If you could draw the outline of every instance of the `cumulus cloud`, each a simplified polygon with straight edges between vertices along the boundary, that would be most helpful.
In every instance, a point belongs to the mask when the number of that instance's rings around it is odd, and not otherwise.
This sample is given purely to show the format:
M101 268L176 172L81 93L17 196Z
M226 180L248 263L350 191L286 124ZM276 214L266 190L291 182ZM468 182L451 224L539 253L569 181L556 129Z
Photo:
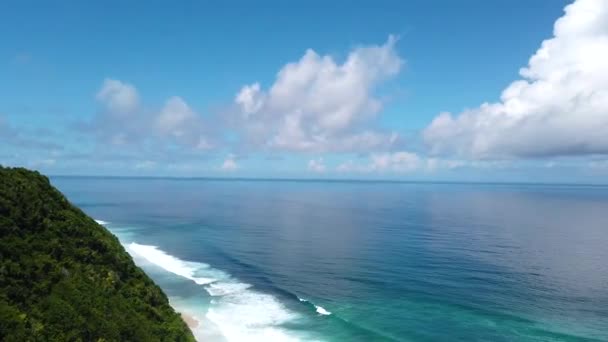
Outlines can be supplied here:
M94 133L100 141L113 145L124 146L138 142L145 138L147 133L150 129L149 121L145 117L143 111L139 103L139 95L136 87L129 83L118 80L106 78L97 92L95 98L100 106L99 110L94 117L92 122L83 125L84 128Z
M231 154L227 156L227 157L224 161L220 167L221 170L229 172L236 171L239 167L239 166L236 161L234 155Z
M139 95L135 86L129 83L113 79L105 79L95 98L101 104L101 109L87 128L94 131L103 142L121 146L134 145L159 145L165 147L172 144L188 147L197 150L204 150L212 148L202 117L193 109L189 106L183 98L177 96L169 97L161 108L157 109L143 108L139 101Z
M175 96L168 99L155 120L156 128L161 136L169 137L180 143L196 147L198 149L210 149L211 145L203 134L204 126L201 117L180 97Z
M325 164L324 163L323 158L319 157L321 158L313 159L309 160L308 165L308 170L317 173L321 173L325 172L326 168Z
M137 90L133 85L114 79L106 78L96 95L96 99L104 106L106 107L109 113L122 114L134 112L137 108L139 104L139 96Z
M156 119L156 123L159 131L164 134L180 137L185 134L185 129L191 121L196 121L196 114L188 105L184 100L179 97L174 96L167 100L164 106Z
M552 38L544 41L529 61L528 66L520 70L521 79L513 82L503 91L499 103L485 103L478 107L455 115L443 113L436 117L424 132L424 139L434 154L455 154L479 159L597 154L608 154L608 74L608 0L578 0L565 8L565 15L556 21Z
M382 102L374 93L379 84L397 75L402 68L403 62L395 50L396 37L390 36L384 45L363 46L353 49L342 64L335 61L333 57L326 55L321 55L310 49L298 61L287 64L279 71L274 82L268 90L263 90L259 83L244 86L235 97L235 103L238 108L238 123L248 141L262 147L291 151L305 151L310 152L367 150L387 147L395 143L397 136L362 128L363 124L369 124L382 108Z

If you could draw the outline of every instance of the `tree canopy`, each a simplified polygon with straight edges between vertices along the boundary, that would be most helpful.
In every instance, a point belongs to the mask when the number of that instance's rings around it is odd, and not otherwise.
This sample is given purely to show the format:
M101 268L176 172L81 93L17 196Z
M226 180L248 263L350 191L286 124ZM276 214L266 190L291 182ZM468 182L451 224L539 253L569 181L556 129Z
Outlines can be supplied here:
M179 315L169 305L167 297L157 285L136 265L115 236L68 201L50 182L48 178L36 172L20 168L6 168L0 166L0 341L194 341L193 336Z

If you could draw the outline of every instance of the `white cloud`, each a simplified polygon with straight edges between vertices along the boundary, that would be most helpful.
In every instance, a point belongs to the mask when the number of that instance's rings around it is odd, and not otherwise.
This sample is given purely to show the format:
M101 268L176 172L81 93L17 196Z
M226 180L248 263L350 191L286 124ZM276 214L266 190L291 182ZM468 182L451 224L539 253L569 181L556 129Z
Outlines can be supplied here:
M467 166L478 164L483 164L483 162L473 162L455 159L447 159L431 158L427 158L426 161L426 166L429 171L434 171L440 169L455 169Z
M474 158L501 158L595 154L608 154L608 74L608 0L578 0L565 8L566 14L555 22L554 37L544 41L536 53L530 58L528 66L520 70L521 79L510 84L502 93L500 102L484 104L455 116L449 113L443 113L436 117L424 132L424 138L433 153L440 154L451 153Z
M382 107L382 101L374 96L374 92L379 84L398 74L404 61L395 52L396 37L390 36L385 44L359 47L352 50L342 65L337 63L333 57L326 55L322 56L309 49L299 61L287 64L278 73L275 81L267 91L263 90L259 83L244 86L235 97L235 102L239 108L239 124L249 140L264 147L293 151L343 151L379 148L385 148L393 144L396 138L395 134L385 134L360 128L362 124L370 122L378 113Z
M512 162L503 160L463 160L457 159L427 158L412 152L403 151L388 153L378 153L372 154L362 162L356 162L349 160L337 166L335 170L340 173L389 173L402 174L418 172L430 173L442 170L450 170L466 168L473 169L504 169L512 166Z
M173 96L166 101L155 120L156 127L161 136L172 138L179 143L196 147L203 150L211 148L211 145L206 138L202 134L204 126L201 118L181 97Z
M374 154L371 157L371 166L372 170L377 171L409 172L418 169L422 166L422 160L417 154L408 152L401 151L401 152Z
M397 173L405 173L422 170L425 168L425 164L424 159L417 155L417 154L405 151L397 151L399 152L385 153L379 153L371 154L366 162L360 163L356 163L351 160L349 160L337 166L336 171L343 173L373 173L371 172L382 173L390 172Z
M176 96L168 98L160 109L152 109L140 107L138 92L134 85L119 80L105 79L95 98L104 106L97 114L94 120L88 127L96 132L102 142L124 147L129 146L136 147L153 146L156 151L177 145L195 150L207 150L214 147L206 133L206 128L203 122L203 118L180 97Z
M100 90L96 93L96 98L100 103L106 107L109 112L120 114L129 113L135 111L139 104L139 97L136 89L133 85L114 79L106 78Z
M250 114L256 113L261 109L263 104L264 104L265 98L261 92L260 83L255 83L253 84L244 86L241 90L237 95L235 99L236 103L241 106L243 113L248 116Z
M195 113L182 98L174 96L168 99L156 119L157 125L161 133L173 135L178 137L184 135L184 128L186 128L189 123L196 120L196 115Z
M118 80L106 78L103 82L95 97L97 101L101 104L101 109L96 115L91 123L87 127L95 133L98 139L105 143L124 147L139 142L147 136L150 129L150 124L139 104L139 96L136 88L131 84Z
M326 168L325 164L324 163L323 158L319 157L321 158L315 159L313 159L309 160L308 165L308 170L317 173L321 173L325 172Z
M227 157L222 164L220 168L221 170L229 172L236 171L239 167L239 166L236 161L234 155L231 154L227 156Z

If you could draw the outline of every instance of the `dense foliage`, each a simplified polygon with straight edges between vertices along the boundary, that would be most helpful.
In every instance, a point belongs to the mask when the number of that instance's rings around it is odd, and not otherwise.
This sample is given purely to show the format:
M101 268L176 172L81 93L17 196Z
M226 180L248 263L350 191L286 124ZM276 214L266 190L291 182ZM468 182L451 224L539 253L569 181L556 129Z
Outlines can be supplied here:
M135 264L114 236L74 206L39 173L19 168L4 168L0 166L0 341L193 341L192 334L180 317L169 305L165 294Z

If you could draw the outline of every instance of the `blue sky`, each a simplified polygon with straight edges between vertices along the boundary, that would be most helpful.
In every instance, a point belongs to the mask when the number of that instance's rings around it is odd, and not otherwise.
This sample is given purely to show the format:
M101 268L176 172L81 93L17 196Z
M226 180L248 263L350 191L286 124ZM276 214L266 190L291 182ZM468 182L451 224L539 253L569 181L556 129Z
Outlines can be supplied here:
M145 2L9 1L0 3L0 164L33 167L49 174L406 179L421 180L605 182L608 171L608 103L604 99L608 88L607 3L599 0L556 1L534 0L522 1L426 1L351 1L291 3L282 1L242 2Z

